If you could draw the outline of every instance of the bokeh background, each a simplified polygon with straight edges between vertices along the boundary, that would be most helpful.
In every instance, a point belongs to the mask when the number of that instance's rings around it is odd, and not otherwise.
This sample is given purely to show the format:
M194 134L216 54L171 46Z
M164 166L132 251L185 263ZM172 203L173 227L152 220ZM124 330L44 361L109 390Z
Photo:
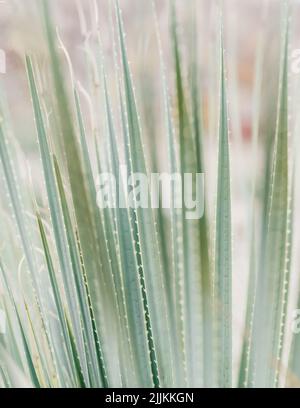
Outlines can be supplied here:
M280 40L280 0L224 0L224 24L232 169L233 273L234 366L237 370L243 330L250 251L251 229L252 182L254 175L262 173L265 159L263 148L266 137L265 129L271 122L275 126ZM32 0L7 0L0 2L0 48L6 52L7 64L6 74L0 75L0 90L7 103L13 131L20 155L24 163L24 178L30 169L36 191L43 190L41 164L38 158L38 150L24 60L25 54L32 55L42 71L40 80L47 98L47 75L48 55L38 1ZM197 65L199 73L206 156L207 207L212 220L214 215L218 123L219 73L218 50L219 26L218 2L211 0L177 0L177 7L181 52L187 62L193 57L193 46L195 42L193 24L197 26ZM159 58L155 34L155 27L150 0L121 0L128 52L135 85L139 110L143 118L143 132L148 150L155 152L160 168L165 166L166 148L164 138L162 106L159 75ZM93 43L95 26L99 23L111 95L116 95L113 44L115 34L112 2L108 0L51 0L58 35L72 63L74 79L80 83L83 96L91 79L87 73L88 54L85 46L87 42ZM170 91L174 88L174 73L170 32L168 0L158 0L156 4ZM299 74L290 73L290 147L291 164L298 151L299 105ZM289 310L289 319L297 296L299 261L299 227L296 216L291 299ZM292 1L290 51L300 47L300 1ZM103 125L100 117L89 118L88 97L82 105L87 121L88 134L97 131L100 138ZM64 52L61 53L65 61L66 83L70 80L68 63ZM256 130L258 143L255 158L253 154L253 140ZM185 82L189 80L188 63L184 72ZM254 128L255 118L259 114L259 129ZM257 91L256 87L258 74L262 75ZM296 204L299 195L296 190ZM96 76L91 80L98 82Z

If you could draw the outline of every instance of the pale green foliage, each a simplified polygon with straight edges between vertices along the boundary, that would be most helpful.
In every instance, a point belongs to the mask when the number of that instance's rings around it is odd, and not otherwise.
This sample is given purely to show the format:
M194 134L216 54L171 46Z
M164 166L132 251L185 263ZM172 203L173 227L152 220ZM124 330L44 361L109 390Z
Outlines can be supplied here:
M173 63L174 83L167 77L155 2L151 2L157 43L159 75L165 133L151 156L144 143L146 122L140 115L128 58L121 10L117 1L112 2L113 23L111 44L115 60L114 84L116 96L111 97L99 27L96 28L96 47L91 47L87 38L84 47L88 57L87 70L92 79L90 94L66 74L64 61L59 53L48 1L42 0L40 10L44 23L50 61L49 80L53 85L46 100L42 97L43 87L38 79L40 68L33 55L26 57L26 67L41 161L44 191L38 191L21 176L6 109L1 112L0 135L1 188L7 192L2 198L1 222L7 241L0 251L0 307L7 317L6 334L0 334L0 387L231 387L236 385L250 387L275 387L286 380L281 368L291 263L291 230L293 215L294 178L289 177L288 138L288 58L289 28L287 7L283 7L282 39L276 130L268 142L261 142L270 163L265 170L265 182L258 210L254 203L260 177L254 172L251 217L252 238L248 294L247 305L239 378L234 375L232 346L235 329L232 317L232 286L233 276L231 162L229 139L225 46L222 16L219 22L220 42L216 47L219 92L216 179L216 206L212 220L207 207L201 220L187 220L184 209L171 209L168 213L162 209L120 208L98 209L95 178L101 170L118 173L120 164L126 164L130 172L148 173L150 161L159 167L155 155L162 145L167 146L167 167L170 173L206 172L206 146L201 91L201 76L198 71L198 48L195 40L192 58L183 57L176 13L176 2L171 1L169 42ZM103 133L86 131L89 116L81 107L87 97L91 116L103 119ZM300 345L295 335L290 356L290 370L299 378ZM260 117L254 117L256 131L253 144L258 142ZM125 194L123 186L117 184L118 199ZM197 24L193 22L193 38L197 39ZM191 72L187 82L185 71Z

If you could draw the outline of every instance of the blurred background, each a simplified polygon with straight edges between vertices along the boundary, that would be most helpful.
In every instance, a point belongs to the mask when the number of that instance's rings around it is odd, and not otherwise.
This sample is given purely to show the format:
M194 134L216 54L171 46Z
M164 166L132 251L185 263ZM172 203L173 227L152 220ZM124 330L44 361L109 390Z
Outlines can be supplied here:
M262 174L265 163L265 149L270 130L275 131L279 58L280 54L280 0L224 0L224 26L232 173L233 265L233 291L234 347L235 367L237 369L243 331L251 239L251 227L252 189L254 176ZM0 74L0 90L6 101L18 150L24 161L24 178L29 164L35 191L43 190L41 170L24 60L25 54L31 54L39 66L41 73L40 84L44 91L43 97L47 100L47 87L51 86L47 78L48 56L39 2L35 0L5 0L0 2L0 48L6 52L6 74ZM219 83L219 61L218 46L220 26L218 2L213 0L176 0L181 55L186 62L184 77L187 84L189 80L189 62L195 58L199 75L199 87L204 134L207 196L207 208L212 221L215 208L216 164L218 125ZM99 117L90 117L89 105L92 89L100 86L96 73L91 68L93 61L88 49L95 49L96 28L99 26L111 96L116 98L116 79L113 46L116 36L113 2L109 0L51 0L51 6L65 64L66 83L70 84L70 61L74 79L80 83L88 135L96 131L101 139L103 125L99 108ZM161 169L166 167L166 152L158 50L151 2L147 0L121 0L128 52L143 129L144 140L148 151L153 152ZM157 0L156 4L167 78L172 100L174 87L174 72L168 0ZM299 74L290 72L290 141L291 167L298 150L299 106ZM300 1L293 0L291 4L291 23L290 52L300 47L300 26L297 22L300 16ZM295 228L291 310L297 296L299 261L299 227ZM256 200L259 207L259 182ZM300 199L297 190L296 203Z

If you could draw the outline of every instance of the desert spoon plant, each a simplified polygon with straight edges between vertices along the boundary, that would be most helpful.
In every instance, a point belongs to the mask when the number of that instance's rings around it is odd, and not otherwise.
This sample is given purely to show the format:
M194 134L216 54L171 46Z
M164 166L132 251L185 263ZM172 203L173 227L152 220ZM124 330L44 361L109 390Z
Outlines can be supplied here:
M32 118L35 122L43 187L35 187L35 178L28 174L21 174L23 157L11 127L6 100L2 94L0 133L1 189L6 192L1 196L0 299L0 308L5 314L5 331L0 332L0 387L235 387L278 387L289 383L291 376L299 379L300 349L298 335L290 336L287 318L292 270L294 186L297 171L288 154L289 138L288 104L290 13L288 2L282 2L282 39L279 75L276 129L269 145L264 139L261 143L271 165L266 167L262 194L258 193L261 182L259 172L253 172L252 242L249 263L248 299L242 299L247 306L240 357L234 361L233 345L237 330L233 321L234 241L232 234L234 223L231 160L229 109L226 73L226 30L223 26L223 13L219 12L216 47L218 74L217 122L218 132L214 145L216 153L215 209L210 210L211 200L207 200L201 219L188 219L187 208L141 208L137 194L133 194L133 206L102 208L98 205L97 176L103 172L118 174L120 166L125 165L130 174L150 174L153 161L159 169L160 160L153 160L145 142L145 125L134 86L135 78L128 60L122 14L118 1L109 2L113 21L109 32L114 61L113 75L108 75L105 52L99 27L97 2L92 2L97 20L90 35L85 36L88 84L86 90L76 79L69 54L54 29L49 1L43 0L37 4L44 23L50 69L44 74L33 52L24 59L32 105ZM166 75L166 55L161 39L161 30L155 0L149 2L156 35L159 98L164 109L156 115L164 117L158 146L154 146L153 156L165 145L167 167L170 174L203 173L211 179L203 113L202 80L198 67L199 51L196 15L192 24L194 42L192 56L184 54L175 1L169 3L170 27L169 39L174 78ZM125 199L127 186L117 179L116 203ZM101 131L88 124L90 119L101 118ZM287 350L289 367L284 369L283 350ZM172 204L177 199L171 190Z

